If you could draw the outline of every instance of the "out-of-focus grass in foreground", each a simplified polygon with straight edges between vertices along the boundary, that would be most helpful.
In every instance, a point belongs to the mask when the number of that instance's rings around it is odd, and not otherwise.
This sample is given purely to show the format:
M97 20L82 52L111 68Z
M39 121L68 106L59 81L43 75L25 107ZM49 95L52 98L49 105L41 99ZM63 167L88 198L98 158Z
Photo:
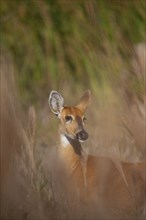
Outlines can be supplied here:
M116 160L117 165L122 160L135 162L144 160L146 155L145 134L145 81L146 67L145 63L146 55L145 17L146 5L145 0L42 0L1 0L0 14L1 44L0 70L1 76L1 98L0 118L1 124L1 196L1 218L6 220L13 219L48 219L101 219L99 210L84 207L75 200L73 193L66 195L71 188L69 182L65 182L64 176L57 164L56 156L54 152L58 143L57 138L58 120L49 112L48 99L48 94L52 89L60 92L63 96L67 105L75 105L85 89L90 89L92 93L92 102L87 113L87 123L86 128L90 137L83 147L87 149L91 154L109 156ZM103 204L102 210L104 215L106 209ZM28 108L32 103L35 107L36 113L33 107Z

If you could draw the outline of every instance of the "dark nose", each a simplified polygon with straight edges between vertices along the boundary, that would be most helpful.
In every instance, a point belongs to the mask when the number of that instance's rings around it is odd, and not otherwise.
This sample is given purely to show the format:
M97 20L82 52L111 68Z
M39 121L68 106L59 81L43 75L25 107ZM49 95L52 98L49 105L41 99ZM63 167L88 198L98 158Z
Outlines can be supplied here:
M76 134L76 138L80 141L84 141L88 139L88 133L84 130L81 131Z

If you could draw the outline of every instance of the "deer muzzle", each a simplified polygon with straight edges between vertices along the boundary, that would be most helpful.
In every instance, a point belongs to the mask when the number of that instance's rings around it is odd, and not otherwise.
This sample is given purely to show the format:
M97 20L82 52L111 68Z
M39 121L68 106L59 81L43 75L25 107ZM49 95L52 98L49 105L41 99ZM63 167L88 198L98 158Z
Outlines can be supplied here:
M83 142L87 140L88 138L88 133L84 130L80 130L82 131L79 131L76 135L77 140L81 142Z

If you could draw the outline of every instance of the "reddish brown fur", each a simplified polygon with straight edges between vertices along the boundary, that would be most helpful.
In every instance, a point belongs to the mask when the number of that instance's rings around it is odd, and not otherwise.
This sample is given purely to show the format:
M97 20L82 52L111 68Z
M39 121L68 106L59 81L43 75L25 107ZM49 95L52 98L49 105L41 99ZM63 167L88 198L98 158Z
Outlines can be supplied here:
M145 177L144 173L145 169L145 163L128 163L120 161L119 162L120 167L124 174L125 180L122 175L120 171L117 167L115 162L111 159L107 157L97 157L89 155L83 152L79 141L75 140L75 135L79 129L84 128L83 118L85 109L82 109L82 101L85 108L85 100L83 96L79 105L75 107L64 107L60 114L61 125L60 123L60 134L66 136L71 135L71 140L67 138L69 141L67 142L63 142L62 139L58 150L59 157L63 164L66 171L71 178L75 185L75 189L79 189L80 193L80 197L83 202L91 204L98 204L100 210L101 206L103 210L101 212L103 218L109 218L116 219L123 218L127 219L140 218L144 218L144 199L146 194L145 191ZM70 123L66 123L65 118L68 114L73 116L73 121ZM86 97L86 102L90 101ZM86 109L88 105L86 103Z
M60 132L62 131L64 134L65 130L70 134L74 136L74 135L78 129L79 125L78 120L80 118L82 122L82 117L83 117L82 113L80 109L76 107L64 107L64 108L61 113L61 117ZM74 120L75 119L71 124L66 125L65 120L65 116L68 116L66 115L70 115L74 116Z

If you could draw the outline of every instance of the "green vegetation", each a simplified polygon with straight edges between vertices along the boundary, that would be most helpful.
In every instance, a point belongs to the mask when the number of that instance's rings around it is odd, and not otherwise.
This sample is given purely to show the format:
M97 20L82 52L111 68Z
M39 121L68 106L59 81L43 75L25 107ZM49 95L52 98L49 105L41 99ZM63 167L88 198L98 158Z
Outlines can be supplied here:
M129 64L130 57L133 53L133 46L140 42L145 42L145 18L146 4L145 0L127 0L125 1L119 0L31 0L1 0L1 45L2 51L11 55L14 62L21 96L25 102L33 102L40 99L52 89L62 90L62 88L74 92L79 89L91 88L97 94L110 83L117 83L120 79L121 73ZM141 88L137 83L132 81L132 89L134 84L134 90Z
M66 181L66 177L60 169L56 153L59 141L57 134L59 120L49 110L47 101L49 93L52 89L61 93L65 101L65 105L74 105L79 99L85 89L90 89L92 93L92 103L88 110L86 127L90 137L83 147L92 155L111 156L121 174L121 160L133 162L144 161L146 157L145 130L145 102L146 98L144 81L146 72L145 58L146 52L146 0L0 0L0 28L1 34L0 83L1 107L0 111L1 131L1 187L1 219L18 219L22 220L51 219L96 219L101 217L102 209L106 215L107 205L97 200L93 207L89 206L86 210L85 203L80 205L79 201L74 200L73 190L70 198L70 182ZM103 178L105 182L108 174L104 165ZM128 191L133 193L134 188L129 185Z

